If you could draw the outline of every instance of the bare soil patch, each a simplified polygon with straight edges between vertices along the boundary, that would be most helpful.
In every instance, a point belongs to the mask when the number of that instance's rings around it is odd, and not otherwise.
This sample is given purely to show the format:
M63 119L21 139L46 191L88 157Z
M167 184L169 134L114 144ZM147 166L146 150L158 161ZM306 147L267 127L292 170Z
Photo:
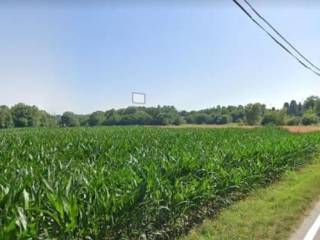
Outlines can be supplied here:
M291 132L296 133L302 133L313 132L320 131L320 126L285 126L283 127Z

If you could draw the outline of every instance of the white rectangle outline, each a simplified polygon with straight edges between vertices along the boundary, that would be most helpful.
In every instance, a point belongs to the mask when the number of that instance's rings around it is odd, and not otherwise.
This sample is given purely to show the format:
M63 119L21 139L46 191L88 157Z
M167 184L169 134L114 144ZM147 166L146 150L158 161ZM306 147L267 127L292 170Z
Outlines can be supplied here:
M146 104L146 94L141 92L132 92L132 103L135 104L139 104L143 105ZM134 96L135 94L138 95L143 95L144 97L144 101L142 102L137 102L134 100Z

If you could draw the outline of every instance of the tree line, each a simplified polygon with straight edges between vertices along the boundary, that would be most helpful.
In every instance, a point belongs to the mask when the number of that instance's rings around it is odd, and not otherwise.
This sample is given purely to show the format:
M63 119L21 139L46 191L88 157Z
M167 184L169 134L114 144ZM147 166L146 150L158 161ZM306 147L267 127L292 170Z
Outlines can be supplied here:
M316 96L310 96L303 102L298 102L294 100L285 103L281 109L277 109L273 108L269 109L264 104L258 103L248 104L244 106L218 106L197 111L178 111L175 107L171 106L143 107L129 107L121 109L113 109L105 111L97 111L90 114L76 114L70 111L65 112L61 115L52 115L43 110L41 110L37 107L19 103L10 108L4 105L0 106L0 128L21 127L65 127L88 126L117 125L178 125L186 123L191 124L222 124L235 123L245 125L308 125L320 123L320 98Z

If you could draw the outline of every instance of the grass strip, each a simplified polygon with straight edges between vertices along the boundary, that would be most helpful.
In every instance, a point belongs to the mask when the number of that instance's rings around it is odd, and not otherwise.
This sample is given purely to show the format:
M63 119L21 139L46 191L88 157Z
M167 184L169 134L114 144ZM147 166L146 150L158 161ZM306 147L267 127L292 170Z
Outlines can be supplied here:
M310 164L298 170L286 172L279 182L263 189L256 190L246 198L221 211L217 216L212 219L207 219L199 226L195 228L186 236L182 237L183 240L205 240L226 239L230 240L235 239L239 240L242 239L264 239L268 240L283 239L288 239L301 222L307 212L319 198L320 194L320 156Z

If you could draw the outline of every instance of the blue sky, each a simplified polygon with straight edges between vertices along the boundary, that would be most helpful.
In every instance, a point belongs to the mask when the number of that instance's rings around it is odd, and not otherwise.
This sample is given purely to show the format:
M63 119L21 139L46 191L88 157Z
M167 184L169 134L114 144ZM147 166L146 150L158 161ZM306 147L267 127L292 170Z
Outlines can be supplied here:
M263 102L269 106L281 107L283 102L293 99L302 100L311 95L320 95L320 78L305 69L273 42L230 1L223 1L219 4L207 1L170 4L144 3L139 2L116 4L104 4L100 2L63 5L35 2L30 5L23 5L17 1L12 4L1 4L0 9L0 104L12 105L18 102L37 105L51 113L61 113L67 110L71 110L77 113L87 113L98 110L131 106L131 91L145 92L147 96L147 106L164 105L173 105L180 109L199 109L219 105L235 105L253 102ZM319 15L320 5L312 4L291 4L251 0L257 9L279 29L292 43L315 63L320 65L319 30L320 20Z

